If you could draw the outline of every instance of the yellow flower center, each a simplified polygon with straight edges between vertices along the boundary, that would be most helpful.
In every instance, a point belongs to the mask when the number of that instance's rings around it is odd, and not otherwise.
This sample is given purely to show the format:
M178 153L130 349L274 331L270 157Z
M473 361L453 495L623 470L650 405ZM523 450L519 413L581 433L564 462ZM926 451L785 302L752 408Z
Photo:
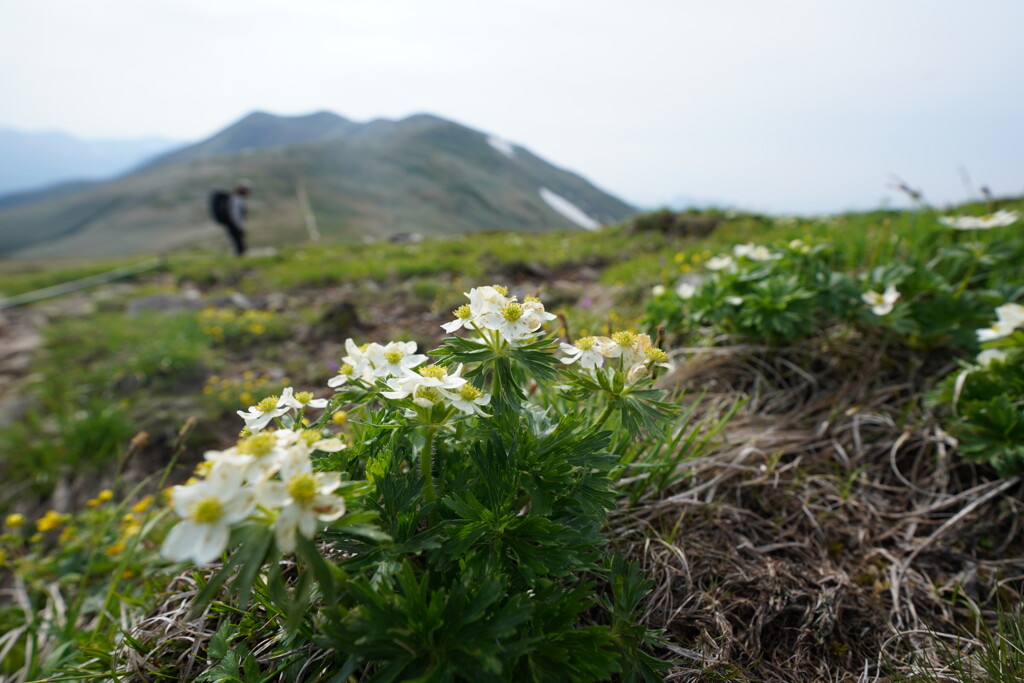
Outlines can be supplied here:
M332 418L332 422L336 425L343 425L347 420L347 412L343 410L340 410L333 413Z
M392 351L384 353L384 357L387 362L391 364L398 363L406 355L399 351Z
M535 296L531 295L528 295L524 297L524 303L541 303L539 298Z
M192 520L198 523L213 523L219 520L223 514L223 505L217 498L211 496L200 501L192 508L191 515Z
M584 351L589 350L593 348L596 341L595 337L589 336L581 338L574 342L574 346L579 349Z
M258 433L241 440L238 444L237 449L239 453L254 456L258 458L267 455L272 452L276 444L276 439L273 433Z
M662 350L655 347L651 347L646 349L645 350L645 354L648 360L657 363L664 363L668 361L668 354Z
M307 505L317 496L317 483L314 476L307 473L303 473L291 479L287 486L287 491L290 497L297 503L301 505Z
M508 296L508 291L507 287L500 285L492 285L493 289L503 296Z
M439 391L433 387L421 386L416 388L415 398L423 398L433 403L437 403L442 399Z
M261 400L256 406L257 411L264 413L271 412L277 408L278 396L270 396Z
M618 346L625 347L631 346L635 340L636 336L633 332L623 331L612 334L612 339Z
M462 386L460 390L460 394L461 398L468 401L472 401L481 397L483 392L468 382Z
M349 376L353 374L354 368L350 364L346 363L338 369L338 374L343 375Z
M313 393L309 392L300 392L295 394L294 395L295 399L299 402L305 405L309 403L314 397Z
M313 429L307 429L309 430L304 430L299 434L299 438L310 448L313 444L321 440L322 436L320 431Z
M423 367L418 370L421 376L438 379L443 378L446 374L446 369L443 367L435 365L430 365L432 366Z
M453 314L456 318L464 320L471 318L471 309L468 304L464 304L458 308L453 311Z
M500 312L505 319L510 322L514 322L520 319L524 313L523 305L514 302L508 304L502 308Z

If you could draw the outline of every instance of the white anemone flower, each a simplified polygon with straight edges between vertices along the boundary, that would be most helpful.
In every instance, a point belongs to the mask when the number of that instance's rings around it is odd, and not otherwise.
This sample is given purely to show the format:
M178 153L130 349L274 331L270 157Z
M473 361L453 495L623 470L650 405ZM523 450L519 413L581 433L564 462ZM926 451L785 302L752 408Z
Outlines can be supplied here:
M373 375L377 378L398 377L403 375L405 371L415 367L427 360L427 355L416 353L417 345L414 341L402 342L390 342L381 348L380 354L373 364Z
M1012 302L998 307L995 310L998 319L996 323L990 327L977 330L977 336L980 343L1008 336L1018 327L1024 325L1024 306Z
M1011 225L1020 219L1020 214L1016 211L1004 209L984 216L942 216L938 218L940 223L957 230L984 230L996 227L1003 227Z
M359 378L359 375L351 364L344 362L339 368L338 373L333 377L328 380L327 385L332 388L338 388L343 386L351 380Z
M471 415L475 414L480 416L489 417L490 415L482 410L481 406L489 404L491 396L483 392L473 385L467 382L458 391L440 390L452 405L461 412Z
M352 368L352 372L347 374L357 377L363 376L372 366L372 356L376 355L380 345L375 343L361 346L356 345L353 340L350 338L346 340L345 345L347 355L342 358L342 363L348 365Z
M733 246L733 255L738 258L749 257L750 255L756 247L753 243L749 243L745 244L739 244Z
M895 304L901 295L896 289L894 285L889 285L882 294L871 290L864 293L861 298L866 304L870 305L873 313L878 316L882 316L886 315L892 311Z
M296 454L285 459L280 470L281 481L268 481L259 487L259 502L266 507L279 510L274 526L275 538L282 552L289 553L294 551L297 543L297 533L308 539L315 535L319 522L332 522L345 513L345 500L332 493L341 485L340 474L336 472L314 473L309 458L303 454Z
M739 296L732 295L724 297L724 301L727 303L734 306L738 306L742 304L744 300Z
M697 291L697 287L691 283L683 282L678 285L675 290L676 294L683 300L687 300L693 297Z
M586 370L597 368L602 366L604 358L602 351L603 346L598 343L598 338L590 336L578 339L572 344L560 343L560 350L567 355L559 360L565 364L579 363L580 367Z
M190 559L199 566L213 561L224 551L229 541L231 526L247 518L255 506L254 490L242 487L243 471L235 467L214 465L204 480L190 485L173 487L171 494L171 504L176 514L183 519L168 533L161 549L161 554L172 562Z
M317 399L313 398L313 394L309 392L300 392L296 394L292 387L287 387L282 391L282 395L279 399L279 406L286 407L290 409L301 410L307 407L319 409L325 408L329 402L325 399Z
M458 366L450 375L445 367L433 365L421 368L417 371L407 370L402 377L388 379L388 385L393 391L382 392L381 396L394 400L400 400L411 396L415 404L428 408L442 401L445 397L443 390L459 390L468 381L461 377L462 365Z
M453 333L457 330L463 328L469 329L473 323L473 313L470 304L464 304L452 312L455 317L453 321L440 325L449 334Z
M732 257L727 255L722 255L718 256L714 256L707 261L706 267L710 270L716 271L725 270L731 270L735 268L735 263Z
M507 288L495 286L483 286L475 288L464 294L469 298L473 320L475 320L488 313L495 313L514 300L509 298Z
M667 289L664 285L658 284L659 285L654 285L651 289L652 296L657 297L663 296L666 293Z
M239 416L243 418L246 427L250 432L254 433L259 431L269 424L273 419L287 413L291 408L281 405L279 397L275 396L271 396L262 400L255 405L249 407L248 411L236 411Z
M993 362L996 361L1003 363L1005 362L1008 356L1008 352L1002 349L987 349L980 352L975 360L981 367L986 368L990 367Z
M513 342L522 340L529 337L540 328L544 320L555 318L552 314L544 312L542 306L539 311L535 308L528 307L528 303L523 304L511 301L498 310L488 312L480 316L479 321L482 327L497 331L506 341Z

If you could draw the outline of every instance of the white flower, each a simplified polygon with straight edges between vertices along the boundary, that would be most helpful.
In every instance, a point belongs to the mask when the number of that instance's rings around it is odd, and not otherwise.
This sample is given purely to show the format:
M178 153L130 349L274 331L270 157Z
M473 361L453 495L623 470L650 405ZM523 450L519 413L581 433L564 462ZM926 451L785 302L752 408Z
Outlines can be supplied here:
M736 306L740 305L744 302L741 296L726 296L724 300L728 304Z
M173 487L171 495L171 503L175 513L183 519L168 534L161 549L161 555L172 561L180 561L188 559L199 565L213 561L224 551L229 540L231 526L247 518L256 504L253 489L242 487L243 474L239 468L219 466L215 464L205 479L195 484Z
M490 395L484 393L473 385L467 382L461 386L458 392L441 389L441 393L450 401L451 405L464 413L472 415L473 414L489 417L490 415L484 412L480 407L489 403Z
M326 522L334 521L345 513L345 502L343 498L332 494L340 485L340 474L336 472L314 473L309 458L303 454L296 454L285 459L281 468L281 481L268 481L259 488L259 500L263 506L280 509L274 524L275 538L281 551L287 553L294 551L298 534L310 539L315 535L319 521Z
M998 320L992 327L977 330L978 340L982 342L989 341L1010 335L1018 327L1024 325L1024 306L1013 303L1001 305L995 309Z
M651 292L652 296L657 297L664 295L667 290L665 286L660 284L652 287Z
M799 239L795 239L790 241L788 245L790 249L798 253L805 254L809 253L811 251L811 247Z
M361 377L369 371L372 365L372 357L379 355L383 348L378 344L374 343L358 347L350 337L345 343L347 355L342 358L342 363L348 365L352 368L352 372L347 374L357 377Z
M774 254L766 247L762 245L756 245L752 243L734 245L733 252L737 258L744 257L756 261L766 261L781 258L781 255Z
M871 290L865 292L861 297L864 302L872 307L871 309L874 314L878 316L882 316L886 315L892 311L896 302L901 296L894 285L889 285L882 294Z
M678 285L675 290L676 294L682 299L687 300L693 297L697 290L696 286L687 282L683 282Z
M563 364L570 364L578 361L582 369L590 369L601 367L604 357L602 351L603 347L595 337L589 336L578 339L572 344L561 343L560 350L568 355L560 359Z
M977 357L976 361L982 368L987 368L991 365L993 361L1005 362L1008 355L1007 351L1000 349L987 349L980 352Z
M709 259L706 264L707 268L714 271L725 270L730 270L734 269L735 265L733 258L727 255L722 255L718 256L715 256Z
M1004 209L984 216L942 216L938 218L940 223L957 230L967 230L988 229L1011 225L1019 220L1020 214L1016 211Z
M464 293L470 300L470 307L473 319L477 320L488 313L496 313L515 299L509 299L507 289L494 286L484 286L471 289L468 293Z
M479 321L482 327L497 331L507 341L512 342L521 340L528 337L542 325L542 316L538 313L515 301L511 301L497 311L490 311L480 316ZM552 316L541 309L543 316Z
M422 364L428 357L423 354L416 354L417 344L413 341L406 342L390 342L381 348L379 356L373 362L372 372L375 378L399 377L407 370Z
M420 406L429 408L438 403L445 397L441 390L459 390L467 381L460 376L462 365L458 366L452 374L448 374L446 368L439 366L434 365L422 368L417 371L407 370L402 377L388 379L388 386L393 390L380 393L383 397L394 400L399 400L412 396L414 403Z
M440 325L445 331L450 334L461 328L471 328L473 315L471 305L465 304L452 312L456 320Z
M288 387L283 390L278 403L279 407L286 407L290 409L301 410L306 407L321 409L326 407L329 402L325 399L314 399L312 393L306 392L301 392L295 394L292 387Z
M345 362L339 367L338 374L328 380L327 385L332 388L337 388L342 386L352 379L358 379L359 375L351 364Z
M262 400L255 405L249 407L248 411L236 411L239 416L243 418L246 428L253 433L260 431L275 418L285 414L291 409L289 407L281 405L279 397L275 396L271 396Z

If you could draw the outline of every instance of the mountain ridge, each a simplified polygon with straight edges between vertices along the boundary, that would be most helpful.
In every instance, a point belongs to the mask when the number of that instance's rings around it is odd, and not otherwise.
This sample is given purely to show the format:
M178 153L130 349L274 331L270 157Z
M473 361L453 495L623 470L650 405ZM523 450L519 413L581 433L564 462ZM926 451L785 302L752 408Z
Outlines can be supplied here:
M254 244L274 245L306 238L305 207L315 214L319 232L327 239L381 238L401 233L446 235L483 230L544 230L575 225L590 227L618 222L634 212L633 207L599 189L579 175L554 166L522 146L512 146L488 134L430 114L418 114L397 120L377 119L360 124L326 111L291 118L255 111L204 140L159 156L120 178L79 187L51 188L0 205L0 256L38 259L61 255L111 255L199 246L217 248L225 243L222 232L206 216L206 199L211 188L228 186L243 176L252 179L256 186L249 229Z

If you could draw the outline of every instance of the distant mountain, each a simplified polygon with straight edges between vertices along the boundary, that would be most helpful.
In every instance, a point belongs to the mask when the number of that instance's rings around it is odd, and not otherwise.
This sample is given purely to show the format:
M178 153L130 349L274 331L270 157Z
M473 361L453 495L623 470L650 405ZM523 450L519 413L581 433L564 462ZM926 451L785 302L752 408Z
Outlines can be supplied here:
M183 143L156 137L118 140L83 140L58 132L24 132L8 129L0 129L0 196L31 190L66 181L108 178L129 170L149 158Z
M305 197L323 239L363 239L409 233L436 235L488 230L535 231L574 226L590 229L624 220L635 209L573 173L555 167L524 148L436 116L423 114L396 121L383 119L357 124L329 112L297 117L281 117L263 113L253 113L206 140L151 159L144 166L113 181L47 189L0 200L0 255L9 257L98 256L157 251L194 246L226 248L224 233L206 215L210 189L229 186L242 176L255 182L248 229L254 246L291 243L308 239L301 197Z

